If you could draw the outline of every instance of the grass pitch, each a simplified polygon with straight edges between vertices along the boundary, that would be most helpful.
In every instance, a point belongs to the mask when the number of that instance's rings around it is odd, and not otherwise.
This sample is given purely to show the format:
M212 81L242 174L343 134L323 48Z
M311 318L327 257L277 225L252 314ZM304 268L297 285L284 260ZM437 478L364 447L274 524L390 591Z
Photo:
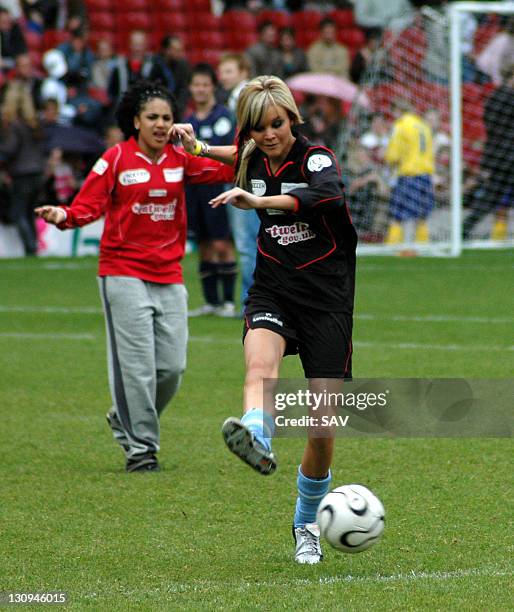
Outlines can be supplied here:
M344 555L325 547L325 562L317 567L296 566L292 561L291 523L295 494L295 475L304 442L298 439L276 440L279 469L271 478L261 478L225 450L219 430L225 416L240 414L243 368L239 321L204 318L191 321L188 369L182 389L162 418L161 474L124 474L123 457L111 438L104 416L110 404L107 385L104 330L96 282L95 259L66 260L0 260L0 591L67 591L71 609L120 610L514 610L513 444L511 439L347 439L338 442L333 470L335 484L364 482L378 494L386 508L386 529L381 543L363 554ZM354 366L355 377L449 377L512 378L514 370L514 252L469 252L459 259L361 258L358 265ZM185 267L192 308L200 303L195 259L188 256ZM283 376L302 376L296 357L284 360Z

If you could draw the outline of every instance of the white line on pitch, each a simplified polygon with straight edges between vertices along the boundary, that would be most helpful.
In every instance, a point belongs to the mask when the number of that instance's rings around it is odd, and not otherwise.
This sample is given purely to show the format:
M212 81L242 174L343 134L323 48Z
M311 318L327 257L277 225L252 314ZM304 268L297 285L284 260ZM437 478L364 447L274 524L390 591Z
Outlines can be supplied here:
M214 581L202 580L190 583L172 583L166 588L151 590L149 594L160 595L185 593L223 591L245 592L251 589L282 588L280 589L310 586L320 586L350 583L395 583L421 581L435 582L457 580L468 578L502 578L514 576L514 572L507 570L473 568L450 571L422 572L412 572L387 575L379 575L362 576L342 575L323 577L318 579L300 578L292 578L288 580L251 581ZM101 596L95 592L85 596L89 599L94 599ZM130 593L134 595L142 592L130 588Z
M468 316L446 315L381 315L362 313L355 313L354 319L363 320L395 321L404 322L449 322L462 323L507 324L514 323L514 317L488 317Z
M401 349L408 350L412 349L417 350L467 351L514 351L514 346L500 346L490 345L486 347L482 346L465 345L457 344L442 345L418 343L387 343L360 341L354 341L352 345L356 348L368 348ZM211 344L241 344L241 340L234 340L218 338L210 336L189 336L191 342Z
M490 317L447 315L384 315L368 313L355 313L354 318L358 320L394 321L403 322L444 322L467 323L500 324L507 324L514 323L514 317ZM0 305L0 313L30 313L53 314L102 314L102 308L93 306L87 307L36 306L14 306Z
M444 345L416 343L384 343L360 341L356 341L352 344L357 348L375 348L409 350L430 350L453 351L481 351L509 352L514 351L514 346L500 346L490 345L486 347L480 346L454 344ZM0 332L0 339L6 338L10 339L49 340L95 340L100 339L99 335L85 333L81 334L63 333L57 332L53 333L9 332ZM241 341L237 339L223 338L218 338L210 336L190 336L189 340L194 343L214 344L225 345L240 345Z
M13 271L22 270L33 270L38 272L43 270L47 270L51 271L56 270L78 270L93 269L98 267L98 262L93 262L89 263L85 262L61 262L47 262L37 265L38 266L21 263L2 263L0 260L0 269L5 270Z
M52 333L41 333L19 332L0 332L0 339L6 338L8 339L31 340L71 340L75 341L86 340L95 340L99 338L98 335L85 333L62 333L58 332Z
M48 306L4 306L0 305L0 313L30 313L53 314L101 314L103 310L99 307L70 307Z

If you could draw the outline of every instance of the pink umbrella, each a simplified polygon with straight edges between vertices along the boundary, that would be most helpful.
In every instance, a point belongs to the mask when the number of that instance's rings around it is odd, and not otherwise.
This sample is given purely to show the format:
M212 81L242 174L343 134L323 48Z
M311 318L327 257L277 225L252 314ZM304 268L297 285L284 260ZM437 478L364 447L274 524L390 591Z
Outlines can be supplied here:
M293 90L315 95L321 95L339 99L343 101L352 103L355 102L366 108L370 108L370 101L366 94L360 90L355 84L343 78L331 74L319 73L300 73L287 80L288 87Z

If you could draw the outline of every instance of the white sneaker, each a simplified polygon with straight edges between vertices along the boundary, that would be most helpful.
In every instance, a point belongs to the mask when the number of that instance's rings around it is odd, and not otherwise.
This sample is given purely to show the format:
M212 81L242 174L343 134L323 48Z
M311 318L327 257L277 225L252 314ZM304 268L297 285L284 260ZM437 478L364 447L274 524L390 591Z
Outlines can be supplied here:
M236 311L235 304L232 302L224 302L223 304L216 308L214 315L224 318L235 318L237 314Z
M230 417L224 423L222 427L222 434L228 449L262 475L267 475L271 474L275 471L277 464L273 453L265 448L255 439L253 434L249 430L238 418Z
M219 307L211 304L206 303L199 307L195 309L188 311L188 317L196 317L215 314Z
M300 564L316 564L323 560L323 556L320 544L320 531L318 525L314 523L306 524L305 527L293 527L293 536L295 540L295 561Z

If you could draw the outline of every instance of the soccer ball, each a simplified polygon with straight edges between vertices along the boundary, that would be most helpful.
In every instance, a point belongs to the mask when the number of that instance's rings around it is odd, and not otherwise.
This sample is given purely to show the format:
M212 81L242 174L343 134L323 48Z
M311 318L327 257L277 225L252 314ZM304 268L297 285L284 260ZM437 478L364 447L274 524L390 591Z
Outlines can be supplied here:
M384 529L384 507L380 500L365 486L354 484L337 487L330 492L322 499L317 512L317 521L321 534L331 546L338 550L350 553L357 553L365 550L377 542Z

